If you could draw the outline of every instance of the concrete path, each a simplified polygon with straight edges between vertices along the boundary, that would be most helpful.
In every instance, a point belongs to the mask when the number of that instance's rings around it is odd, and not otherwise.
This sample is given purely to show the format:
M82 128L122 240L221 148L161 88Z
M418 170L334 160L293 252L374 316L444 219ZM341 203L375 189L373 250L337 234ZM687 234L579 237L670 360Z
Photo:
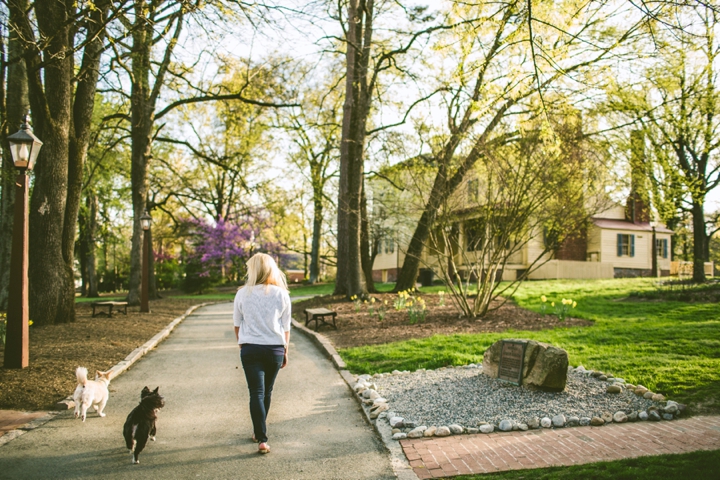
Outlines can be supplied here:
M600 427L583 427L521 431L502 433L463 435L440 438L401 440L401 445L414 471L420 479L454 476L464 474L480 474L501 471L562 466L617 460L641 456L683 453L699 450L720 450L720 417L712 416L660 422L640 422L608 425Z
M0 476L4 479L67 478L247 479L394 479L387 452L371 428L364 421L358 405L339 374L308 339L298 332L291 335L290 364L277 378L269 419L270 455L258 455L256 444L252 443L247 389L234 338L230 303L200 308L178 326L168 339L110 384L111 397L102 419L91 410L85 423L75 419L70 411L0 447ZM138 404L141 388L146 385L152 388L159 386L167 405L160 413L157 442L150 442L140 457L141 465L132 465L122 437L122 427L128 412Z

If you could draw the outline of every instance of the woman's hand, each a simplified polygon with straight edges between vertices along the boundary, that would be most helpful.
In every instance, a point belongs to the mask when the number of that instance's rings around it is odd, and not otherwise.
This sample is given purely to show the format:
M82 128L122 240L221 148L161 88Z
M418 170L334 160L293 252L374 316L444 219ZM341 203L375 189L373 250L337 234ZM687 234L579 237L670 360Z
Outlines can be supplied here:
M286 351L283 358L283 364L282 362L281 368L285 368L287 366L288 362L288 356L287 349Z

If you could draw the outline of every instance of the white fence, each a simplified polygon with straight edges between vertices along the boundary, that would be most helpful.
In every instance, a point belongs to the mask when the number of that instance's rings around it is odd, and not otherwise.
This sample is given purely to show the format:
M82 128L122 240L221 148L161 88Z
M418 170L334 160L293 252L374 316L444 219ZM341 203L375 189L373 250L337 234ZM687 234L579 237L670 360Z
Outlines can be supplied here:
M529 279L591 279L614 278L614 270L612 265L608 263L561 260L550 260L529 275Z
M670 276L677 276L684 277L686 276L691 277L693 274L693 262L683 261L672 261L670 267ZM714 277L714 262L704 262L704 271L706 276L710 277Z

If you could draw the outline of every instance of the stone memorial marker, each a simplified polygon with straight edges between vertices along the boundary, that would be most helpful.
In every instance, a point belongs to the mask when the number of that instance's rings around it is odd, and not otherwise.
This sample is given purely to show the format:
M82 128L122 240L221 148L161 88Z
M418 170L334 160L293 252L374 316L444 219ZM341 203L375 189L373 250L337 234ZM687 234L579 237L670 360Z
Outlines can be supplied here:
M515 339L498 340L486 350L483 356L483 374L487 376L542 390L559 392L564 390L567 382L568 356L566 351L561 348L549 344L527 339Z
M500 358L498 369L498 378L512 383L519 386L522 382L522 374L524 357L526 342L503 340L502 343Z

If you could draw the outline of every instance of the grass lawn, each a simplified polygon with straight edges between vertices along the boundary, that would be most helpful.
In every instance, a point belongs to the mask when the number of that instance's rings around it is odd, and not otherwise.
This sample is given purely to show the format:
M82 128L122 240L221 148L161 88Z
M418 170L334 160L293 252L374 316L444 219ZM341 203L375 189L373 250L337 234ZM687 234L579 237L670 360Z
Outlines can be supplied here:
M601 479L616 480L653 480L657 479L670 480L684 480L690 477L694 480L717 479L720 466L720 451L698 451L685 454L641 457L610 462L596 463L566 467L556 467L544 469L521 470L481 475L452 477L456 480L480 480L484 479L499 480L518 480L522 479L543 480L574 480L578 479L597 480Z
M546 295L550 302L570 298L578 302L570 315L595 321L592 327L559 328L541 331L514 331L486 334L458 334L341 350L340 354L354 373L371 373L466 364L481 361L484 350L494 342L502 338L521 337L550 343L568 350L571 365L606 371L635 384L640 384L676 400L716 412L720 411L717 401L720 397L720 310L717 303L687 303L676 301L642 301L627 298L631 292L654 290L656 283L648 279L612 279L608 280L572 280L525 282L513 297L520 307L541 311L540 295Z

